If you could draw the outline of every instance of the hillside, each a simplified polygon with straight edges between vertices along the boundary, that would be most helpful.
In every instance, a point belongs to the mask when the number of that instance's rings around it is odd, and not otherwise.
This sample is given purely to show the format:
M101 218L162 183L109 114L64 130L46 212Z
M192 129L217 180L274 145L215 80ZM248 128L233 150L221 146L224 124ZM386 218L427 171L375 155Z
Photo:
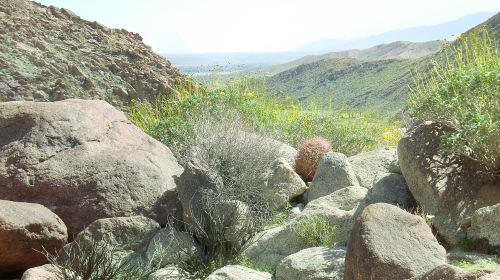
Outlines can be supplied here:
M184 79L179 71L171 65L169 61L153 52L150 47L144 44L140 35L123 30L108 28L96 22L90 22L82 19L69 10L43 6L37 3L25 0L1 0L0 5L0 101L23 100L52 101L70 98L103 99L118 107L127 110L132 99L151 99L160 94L172 93L177 79Z
M388 59L414 59L423 57L432 54L437 53L440 49L444 41L414 42L397 41L392 43L379 45L366 49L361 50L355 49L338 52L331 52L326 54L306 56L302 58L286 63L267 68L265 71L271 75L273 75L288 70L303 64L310 63L326 59L347 58L352 58L365 61L371 61Z
M353 107L374 109L389 117L393 116L404 110L408 93L408 85L413 82L412 72L418 69L423 69L430 64L431 60L439 57L438 45L443 43L439 41L424 43L411 43L397 42L390 44L377 46L366 50L352 50L343 52L331 53L320 56L310 56L269 69L269 73L274 74L268 80L267 86L271 90L305 101L312 100L312 96L317 100L324 100L333 94L333 103L339 106L345 104ZM498 39L500 34L500 12L481 25L486 24L491 33Z
M372 108L387 116L391 116L397 113L405 106L407 85L412 79L412 72L417 62L413 60L395 60L362 61L352 58L332 58L302 65L275 75L268 80L268 87L272 90L280 92L307 102L313 99L317 101L326 100L333 94L333 100L334 107L343 104L358 108Z

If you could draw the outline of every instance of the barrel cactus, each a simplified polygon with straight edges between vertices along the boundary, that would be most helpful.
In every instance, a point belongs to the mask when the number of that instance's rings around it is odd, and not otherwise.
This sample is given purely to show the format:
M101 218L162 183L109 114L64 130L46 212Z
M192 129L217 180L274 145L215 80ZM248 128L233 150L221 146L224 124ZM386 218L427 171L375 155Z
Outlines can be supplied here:
M332 147L329 141L321 137L314 137L303 142L298 149L297 154L295 158L296 172L306 181L311 181L313 178L321 160L324 154L332 151Z

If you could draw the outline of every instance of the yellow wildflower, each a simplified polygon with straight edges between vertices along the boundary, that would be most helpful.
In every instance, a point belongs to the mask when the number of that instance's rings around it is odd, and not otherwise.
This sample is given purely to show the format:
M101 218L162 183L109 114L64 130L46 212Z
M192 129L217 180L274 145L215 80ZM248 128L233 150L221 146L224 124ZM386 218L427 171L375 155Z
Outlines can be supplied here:
M251 91L247 93L247 97L251 98L255 96L255 94Z

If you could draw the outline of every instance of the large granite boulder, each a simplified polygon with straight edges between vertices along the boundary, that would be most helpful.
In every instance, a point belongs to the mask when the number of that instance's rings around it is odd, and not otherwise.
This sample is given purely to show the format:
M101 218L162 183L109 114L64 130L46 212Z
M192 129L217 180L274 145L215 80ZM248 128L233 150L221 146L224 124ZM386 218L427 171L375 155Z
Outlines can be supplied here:
M147 280L178 280L193 279L188 273L174 266L169 266L167 267L166 267L156 271L148 276Z
M380 203L386 203L395 205L407 209L411 209L415 208L415 201L409 190L407 186L404 178L402 175L395 173L379 173L375 178L375 182L372 187L368 192L367 199L367 204Z
M270 273L257 271L242 266L236 265L229 265L215 271L206 278L206 280L272 280L272 276Z
M329 195L321 197L309 203L300 214L296 215L293 219L284 224L267 229L255 236L250 242L243 255L250 260L260 266L274 268L286 257L309 247L307 241L298 233L297 229L301 222L319 217L327 219L330 225L336 227L336 241L340 244L345 244L349 233L354 223L355 219L361 212L364 206L364 199L367 192L367 188L351 186L346 188L340 189Z
M409 213L393 205L379 203L367 206L356 222L351 232L347 248L344 279L349 280L354 279L359 280L368 279L406 279L422 275L433 268L446 263L446 251L437 241L429 227L421 217Z
M264 182L263 195L269 205L269 210L277 210L285 206L290 200L303 194L308 189L304 182L288 163L285 159L277 159L272 165L266 177L266 181Z
M314 247L312 248L308 248L291 255L282 260L276 269L276 280L288 280L292 279L297 280L342 280L344 273L344 262L346 251L344 247L334 247L330 248L324 247Z
M347 158L344 154L333 152L325 154L321 160L318 168L306 194L307 201L311 201L320 197L330 194L335 191L350 186L358 186L359 184L354 172Z
M442 136L451 129L438 123L426 122L410 130L406 136L401 139L398 145L398 154L401 170L410 191L417 202L427 214L433 216L432 224L446 243L451 247L455 246L466 237L465 231L472 215L479 208L500 203L500 196L481 196L482 188L487 188L494 180L484 169L480 164L469 159L455 155L442 155L441 150Z
M308 219L319 216L327 218L329 220L330 224L336 227L336 241L340 244L346 244L350 232L356 219L361 213L366 205L367 189L359 186L352 186L340 189L328 195L323 196L308 203L297 219L299 220Z
M68 237L66 227L60 218L44 206L37 204L0 200L0 273L16 271L38 266L44 264L47 260L42 252L46 251L53 254L62 248L66 243Z
M51 103L37 102L12 102L0 103L0 199L40 203L53 211L67 224L69 236L77 234L87 225L98 219L108 217L142 215L153 218L162 223L166 221L167 215L175 215L178 208L173 176L181 173L182 169L169 149L143 132L128 121L125 115L104 101L90 100L65 100Z
M268 267L273 269L286 257L292 254L300 251L308 247L307 243L297 232L298 225L296 220L293 220L285 224L271 227L255 235L255 237L248 241L248 247L243 251L243 256L257 265L261 267Z
M72 242L66 245L60 253L64 258L86 254L93 252L99 254L106 252L116 262L120 262L135 265L140 265L146 262L145 253L150 240L160 231L160 227L158 223L152 219L140 216L133 216L131 217L123 217L107 218L96 220L76 236Z
M360 186L371 189L376 182L380 178L381 174L392 173L401 173L398 161L396 148L392 147L383 147L372 151L355 155L348 158L349 163L357 178Z

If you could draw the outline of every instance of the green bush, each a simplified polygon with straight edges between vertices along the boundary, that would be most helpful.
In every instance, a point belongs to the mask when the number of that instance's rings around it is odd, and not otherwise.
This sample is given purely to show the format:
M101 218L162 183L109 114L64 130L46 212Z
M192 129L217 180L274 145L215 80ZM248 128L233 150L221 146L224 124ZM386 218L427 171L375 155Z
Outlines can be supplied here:
M297 234L302 238L303 238L307 245L311 247L317 247L322 246L327 247L334 246L337 238L338 233L336 226L332 225L330 221L325 217L319 216L305 219L299 222L297 228Z
M409 99L409 105L412 116L424 121L435 121L445 124L454 130L444 135L442 148L444 152L450 152L462 155L481 162L495 170L500 170L500 56L498 43L488 32L486 28L481 28L466 35L460 36L456 43L445 48L441 57L433 61L432 69L428 75L419 74L416 78L416 85L412 90Z

